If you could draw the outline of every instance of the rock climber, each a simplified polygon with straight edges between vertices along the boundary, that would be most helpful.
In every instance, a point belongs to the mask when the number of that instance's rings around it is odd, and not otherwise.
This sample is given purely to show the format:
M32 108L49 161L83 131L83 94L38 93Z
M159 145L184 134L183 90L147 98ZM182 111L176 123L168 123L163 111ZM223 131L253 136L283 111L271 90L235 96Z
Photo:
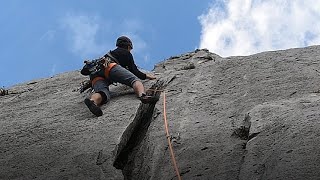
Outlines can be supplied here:
M86 98L84 102L89 109L94 115L102 117L103 113L100 106L108 102L110 99L109 85L115 82L119 83L124 84L133 88L136 95L141 101L143 103L154 103L158 100L157 97L151 96L146 95L144 86L141 81L146 79L153 80L157 78L152 74L147 74L140 71L137 67L134 61L133 55L131 53L133 46L132 41L126 36L120 36L116 41L116 48L106 54L101 58L103 63L102 68L98 72L91 74L86 67L86 64L81 71L81 74L85 75L89 75L94 92L91 94L90 98ZM86 63L89 61L84 61Z

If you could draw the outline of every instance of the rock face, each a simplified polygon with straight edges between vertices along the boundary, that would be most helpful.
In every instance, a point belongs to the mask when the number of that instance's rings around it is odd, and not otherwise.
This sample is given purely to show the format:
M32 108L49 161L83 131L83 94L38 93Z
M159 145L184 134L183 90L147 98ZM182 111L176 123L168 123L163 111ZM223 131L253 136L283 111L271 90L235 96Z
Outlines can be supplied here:
M261 179L320 179L320 46L261 53L248 56L222 58L205 50L199 50L170 58L156 65L154 71L159 80L144 82L146 88L164 89L166 96L166 111L175 155L182 179L234 179L238 180ZM81 82L87 78L75 71L14 86L8 90L8 94L0 97L0 179L153 179L177 179L176 174L172 165L163 123L163 92L158 103L154 105L142 105L129 88L120 85L111 87L112 92L118 92L110 102L102 107L104 115L100 117L94 117L82 102L89 93L89 89L80 95L78 88ZM161 95L157 90L154 95Z

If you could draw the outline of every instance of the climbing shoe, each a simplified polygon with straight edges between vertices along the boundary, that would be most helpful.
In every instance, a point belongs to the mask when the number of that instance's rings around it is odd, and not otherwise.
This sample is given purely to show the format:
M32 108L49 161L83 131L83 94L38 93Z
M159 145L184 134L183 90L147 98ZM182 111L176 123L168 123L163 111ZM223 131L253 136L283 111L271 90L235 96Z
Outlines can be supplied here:
M91 112L98 117L101 116L102 116L103 113L102 110L94 103L95 102L89 99L87 97L84 101L84 102Z
M147 94L142 94L140 98L139 96L140 101L145 104L152 104L156 103L159 99L159 97L146 95Z

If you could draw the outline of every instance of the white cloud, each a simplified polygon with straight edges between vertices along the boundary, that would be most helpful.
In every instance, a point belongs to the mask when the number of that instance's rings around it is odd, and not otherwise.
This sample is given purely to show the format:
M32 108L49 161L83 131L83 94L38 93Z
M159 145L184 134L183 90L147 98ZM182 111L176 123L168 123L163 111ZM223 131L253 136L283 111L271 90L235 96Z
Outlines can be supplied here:
M73 53L81 56L86 57L101 55L105 52L108 46L108 44L102 43L104 44L99 44L97 40L98 30L102 28L100 24L102 24L98 16L79 15L69 14L62 19L62 24L63 28L67 31L67 35L69 38L71 47L70 48ZM105 41L106 43L109 41Z
M308 0L241 0L218 0L212 4L208 13L200 16L199 20L202 26L202 30L200 48L206 48L213 52L222 56L247 55L263 51L301 47L318 44L320 44L320 1Z

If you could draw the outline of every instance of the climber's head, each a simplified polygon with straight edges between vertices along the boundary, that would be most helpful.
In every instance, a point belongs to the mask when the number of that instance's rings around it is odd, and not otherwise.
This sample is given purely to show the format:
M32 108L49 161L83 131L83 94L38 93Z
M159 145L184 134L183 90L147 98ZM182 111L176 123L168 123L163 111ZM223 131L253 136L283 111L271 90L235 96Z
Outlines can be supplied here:
M129 50L133 49L133 45L132 42L128 37L124 36L120 36L117 40L116 42L116 46L122 48L129 49Z

